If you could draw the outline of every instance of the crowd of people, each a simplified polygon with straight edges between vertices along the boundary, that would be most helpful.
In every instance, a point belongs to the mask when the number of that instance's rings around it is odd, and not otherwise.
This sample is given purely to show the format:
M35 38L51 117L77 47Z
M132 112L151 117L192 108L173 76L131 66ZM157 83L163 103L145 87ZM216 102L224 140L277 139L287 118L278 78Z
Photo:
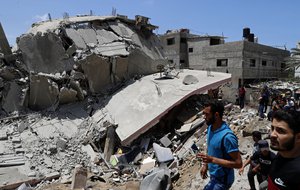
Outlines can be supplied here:
M255 189L254 177L256 176L259 184L259 189L279 190L283 189L292 190L300 190L300 124L300 115L297 110L291 107L287 108L283 107L272 111L270 118L271 123L270 142L261 139L261 133L257 131L252 132L252 137L254 142L253 153L248 159L243 162L241 157L238 143L238 139L227 124L223 121L224 105L219 101L215 100L206 104L203 112L205 120L208 126L207 133L207 153L198 153L196 156L202 160L202 165L200 171L202 178L206 178L211 177L204 190L223 190L230 189L234 181L234 169L238 169L241 176L246 166L249 165L248 178L251 190ZM260 103L259 108L259 112L266 112L265 104ZM266 98L266 91L262 91L262 98ZM245 105L239 105L242 107Z

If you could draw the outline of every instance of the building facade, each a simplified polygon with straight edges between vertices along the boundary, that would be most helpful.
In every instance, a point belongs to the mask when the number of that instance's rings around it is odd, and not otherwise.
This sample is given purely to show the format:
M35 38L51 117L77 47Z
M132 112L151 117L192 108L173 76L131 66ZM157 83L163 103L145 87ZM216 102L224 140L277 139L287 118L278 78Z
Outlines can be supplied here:
M205 70L231 73L233 85L237 87L244 84L275 79L284 78L288 76L288 71L285 71L284 59L290 55L289 51L264 45L257 43L252 40L246 39L239 41L225 43L224 37L220 36L202 36L189 34L189 30L179 30L179 31L171 33L170 32L160 37L164 47L166 55L170 62L178 63L178 58L180 62L187 61L180 65L181 67L193 69ZM175 39L172 44L168 43L171 39ZM186 39L182 40L183 35ZM182 44L186 42L185 46ZM178 47L185 47L184 49Z

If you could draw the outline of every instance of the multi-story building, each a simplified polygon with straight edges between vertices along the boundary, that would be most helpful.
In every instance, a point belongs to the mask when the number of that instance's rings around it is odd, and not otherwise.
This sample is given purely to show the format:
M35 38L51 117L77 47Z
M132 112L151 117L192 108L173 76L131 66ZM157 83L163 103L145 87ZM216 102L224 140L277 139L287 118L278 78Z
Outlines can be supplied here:
M185 29L174 31L169 31L160 37L164 47L166 55L169 61L180 66L180 68L187 68L223 72L231 73L233 85L236 87L242 84L245 84L256 81L264 81L274 79L283 78L288 76L288 71L285 71L284 59L290 55L289 51L260 44L256 42L253 34L250 34L250 29L246 28L247 30L244 29L244 40L225 43L224 37L220 36L202 36L190 34L189 30Z

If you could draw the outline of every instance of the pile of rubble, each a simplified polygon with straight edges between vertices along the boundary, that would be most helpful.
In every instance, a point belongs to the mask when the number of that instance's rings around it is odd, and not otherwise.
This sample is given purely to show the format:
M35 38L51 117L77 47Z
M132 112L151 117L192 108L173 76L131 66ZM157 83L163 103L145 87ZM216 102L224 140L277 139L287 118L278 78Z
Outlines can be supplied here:
M231 80L231 74L214 72L212 76L204 71L185 70L177 71L171 66L167 68L158 39L152 32L156 27L148 23L148 18L139 16L132 20L122 16L79 16L47 21L34 24L30 31L17 39L17 46L13 52L6 51L1 45L0 64L1 113L0 126L0 189L30 189L30 185L43 190L48 183L71 183L72 188L96 188L99 182L111 187L126 185L133 181L136 188L145 189L150 186L154 189L166 189L180 187L176 181L185 173L181 171L198 162L195 158L196 152L205 150L205 133L206 127L202 115L203 103L212 98L218 93L219 86L226 84ZM256 116L256 110L241 110L229 103L225 119L237 134L246 136L251 134L252 126Z
M157 37L152 31L158 27L149 24L148 18L139 16L132 20L124 16L80 16L78 17L66 17L62 19L51 20L33 24L31 29L25 34L17 38L17 47L15 47L13 52L4 52L5 45L1 44L0 71L1 107L4 112L1 114L9 114L16 111L26 111L28 107L32 110L40 110L49 109L54 110L60 105L72 102L81 101L87 97L93 95L106 94L114 92L124 82L133 77L136 77L157 72L157 65L165 66L167 62L164 57L162 51L162 47ZM1 36L1 43L7 38Z

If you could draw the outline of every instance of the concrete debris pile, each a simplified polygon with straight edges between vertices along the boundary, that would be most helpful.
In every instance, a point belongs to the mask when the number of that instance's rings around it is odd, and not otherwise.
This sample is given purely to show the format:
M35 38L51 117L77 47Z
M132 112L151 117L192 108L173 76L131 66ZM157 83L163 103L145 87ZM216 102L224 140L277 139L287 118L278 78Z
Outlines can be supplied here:
M14 177L24 175L22 182L30 183L32 179L43 179L47 176L51 177L56 176L56 180L43 181L34 188L44 189L56 183L72 183L72 186L78 184L85 187L89 186L92 190L102 187L121 187L133 181L135 188L145 189L151 185L152 189L169 189L172 185L174 189L182 188L189 183L189 187L200 187L206 182L188 179L185 183L183 178L187 170L193 171L193 167L200 166L199 162L194 155L199 151L206 151L206 127L201 112L203 105L210 97L204 94L192 96L162 118L166 123L155 126L132 142L130 146L123 146L116 138L111 153L109 153L107 142L111 137L108 132L109 128L115 129L115 124L108 122L109 113L103 111L103 117L95 121L93 117L89 117L87 113L79 117L77 113L84 113L76 106L68 106L53 115L45 117L38 115L28 115L21 118L14 118L14 123L9 119L3 122L1 140L1 145L6 145L0 155L1 160L10 160L10 164L21 168L13 173ZM256 114L257 110L250 108L240 110L238 106L227 104L224 118L239 137L250 136L253 130L259 130L267 136L270 122L266 120L260 121ZM241 143L241 153L245 156L249 154L249 143ZM10 187L5 175L1 180L3 187ZM83 168L79 174L74 175L78 168ZM193 177L197 178L199 172L194 171ZM0 171L7 171L7 166ZM88 174L81 173L84 169ZM162 125L169 126L162 129ZM107 154L111 154L108 159ZM22 151L18 151L21 147Z
M55 176L60 183L70 183L72 179L72 170L79 164L86 168L91 179L99 179L109 185L120 185L133 181L138 181L141 187L146 187L159 179L159 183L155 183L153 187L161 188L162 180L167 189L178 176L178 167L181 160L195 150L191 148L194 143L190 138L204 123L201 112L204 102L211 98L209 91L230 80L230 74L214 73L215 78L209 78L205 75L205 71L183 70L175 75L173 79L162 77L157 74L145 76L136 81L128 81L125 87L119 90L112 96L105 96L91 97L76 104L61 105L55 112L41 112L37 114L18 115L3 118L1 123L0 158L4 166L13 166L14 170L10 167L0 168L0 172L4 174L0 182L4 189L12 189L21 185L18 181L35 186L37 181L43 181L36 188L42 188L48 183L54 183L44 181L46 175L51 181ZM188 77L191 82L186 82Z
M125 81L133 77L149 74L157 72L157 65L166 65L167 61L164 58L161 45L157 37L152 31L158 27L149 24L147 17L137 16L133 20L123 16L79 16L41 22L33 24L31 29L25 34L17 38L17 50L12 53L14 59L10 60L1 53L0 81L1 95L1 105L6 114L16 111L23 111L26 107L35 110L41 110L48 109L55 110L59 105L82 100L91 95L112 93Z

